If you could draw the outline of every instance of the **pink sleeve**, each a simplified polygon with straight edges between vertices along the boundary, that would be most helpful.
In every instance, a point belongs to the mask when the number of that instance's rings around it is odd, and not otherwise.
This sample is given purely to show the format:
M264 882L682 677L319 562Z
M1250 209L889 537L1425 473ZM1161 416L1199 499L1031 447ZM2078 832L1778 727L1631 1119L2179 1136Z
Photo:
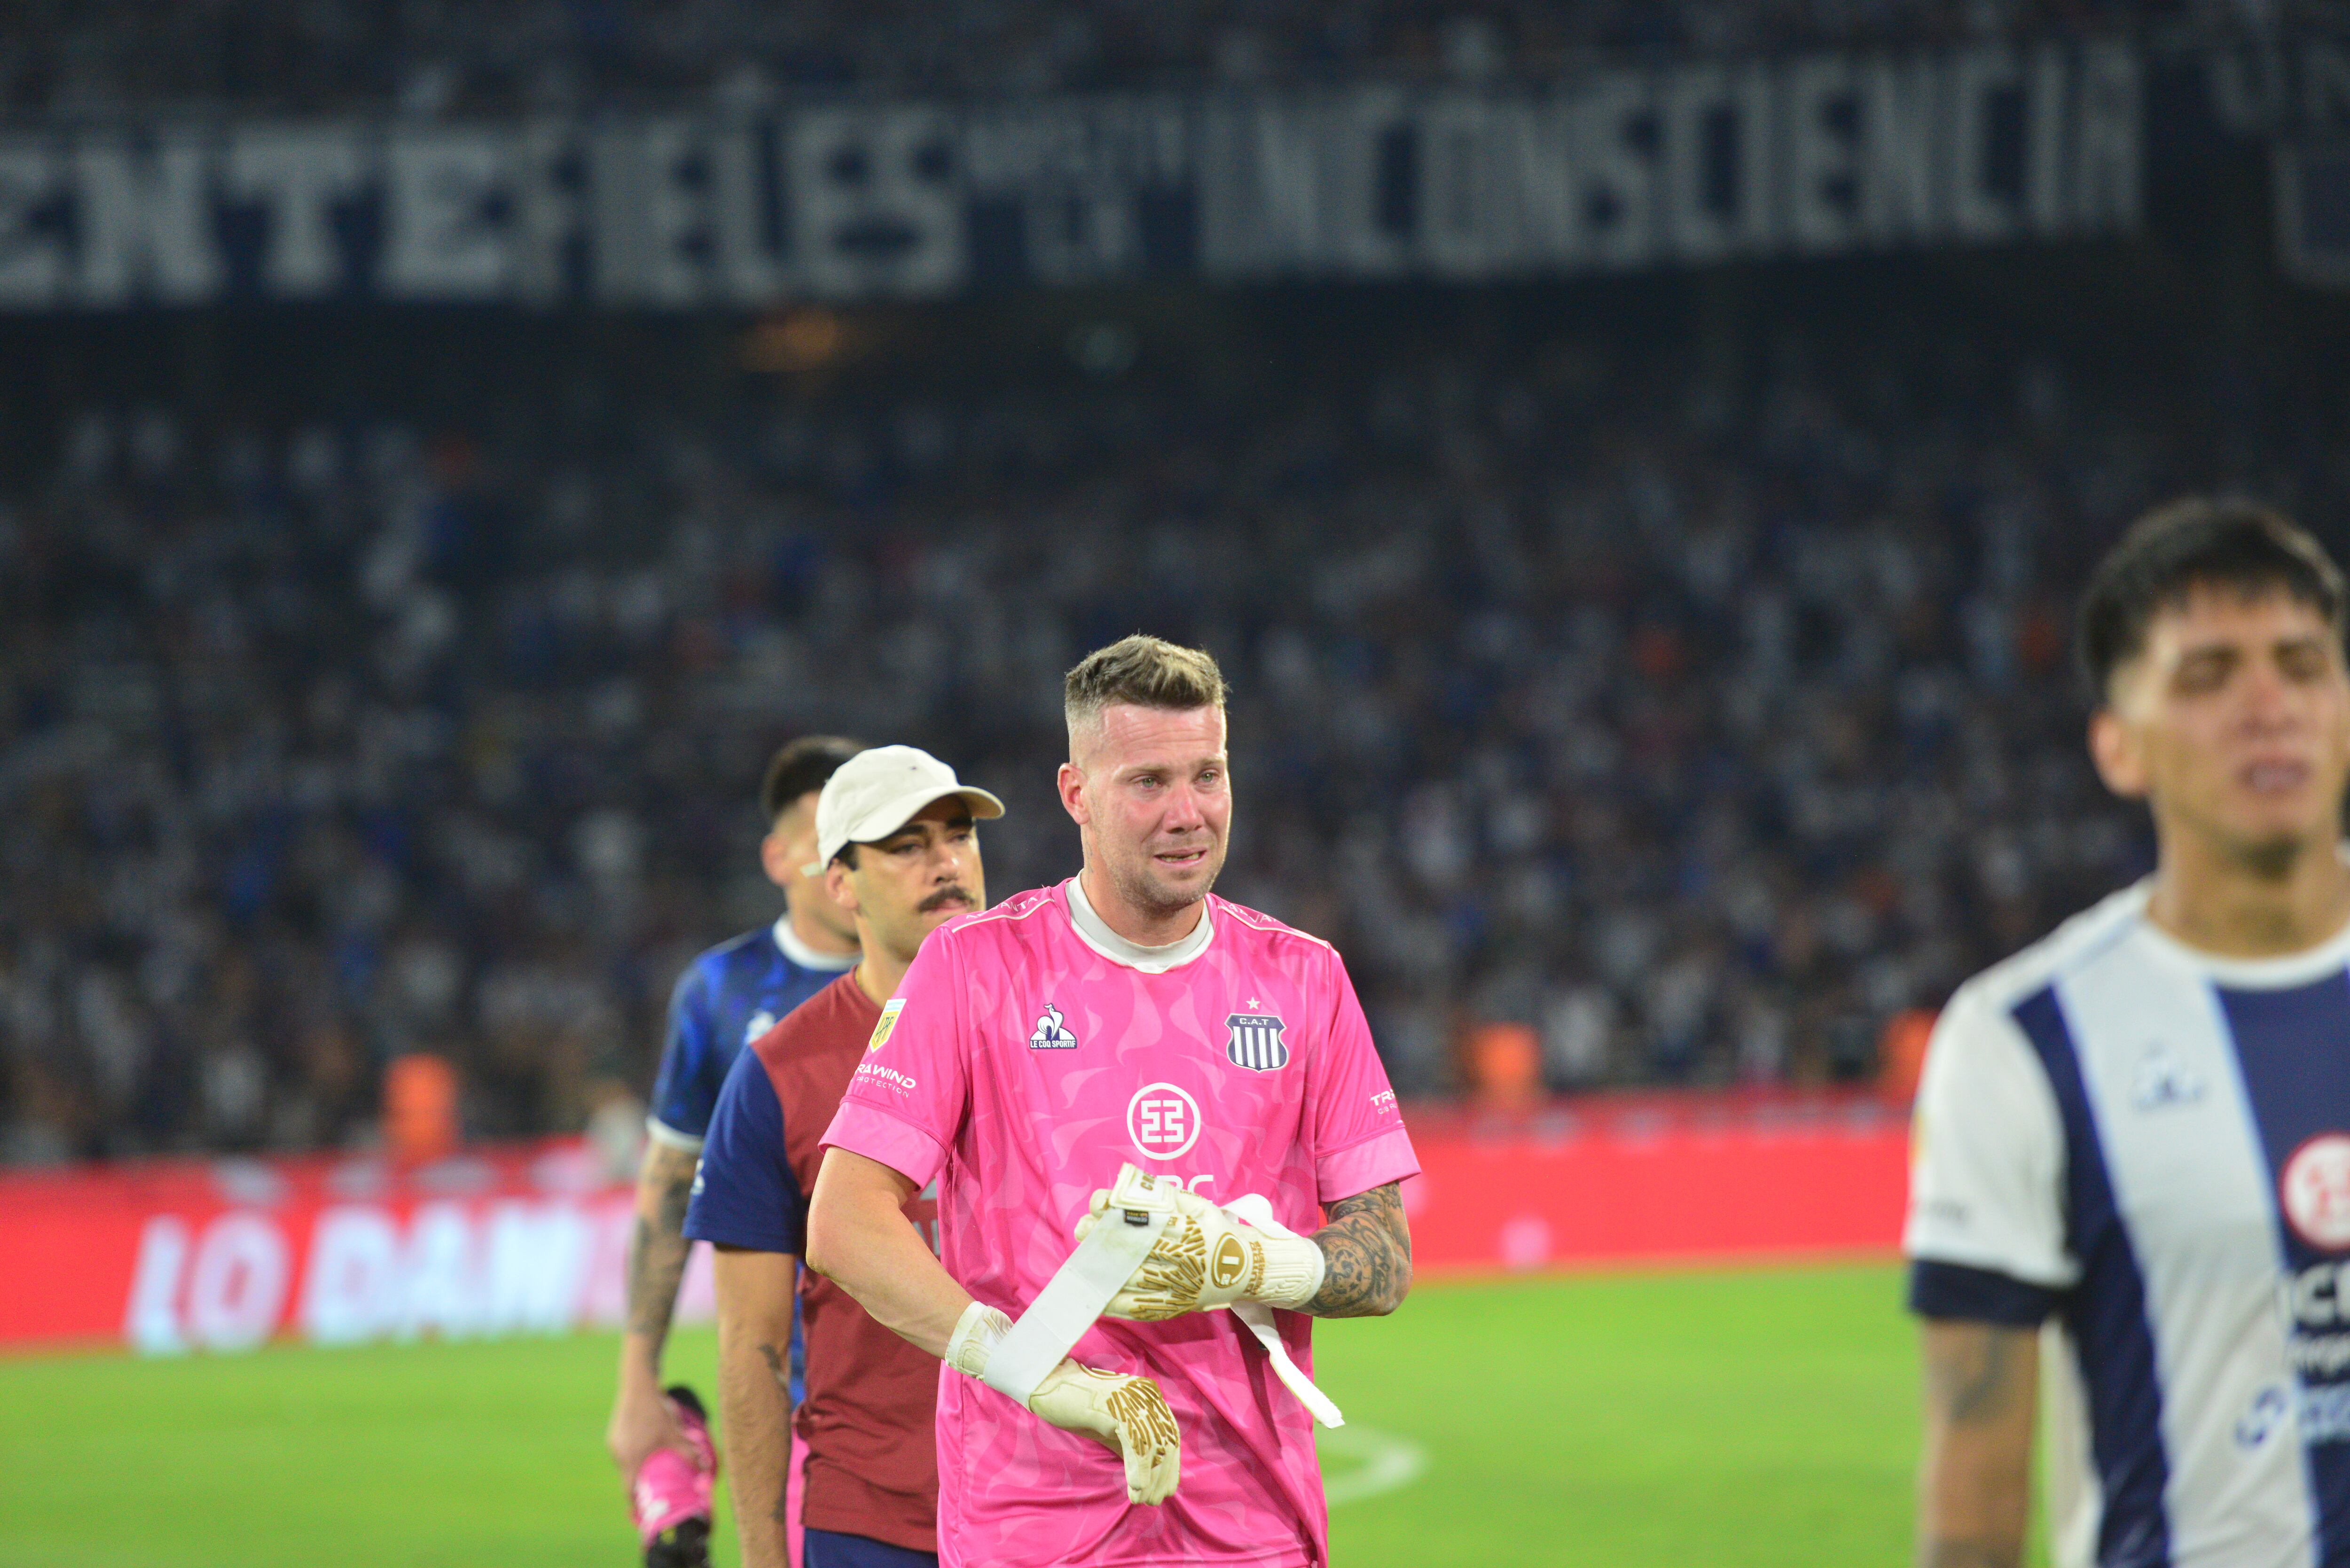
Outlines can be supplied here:
M1308 1062L1307 1112L1313 1140L1319 1201L1327 1204L1419 1173L1419 1168L1382 1064L1376 1053L1365 1016L1342 961L1332 952L1329 980L1336 992L1327 1032Z
M820 1141L881 1162L920 1186L937 1175L962 1128L967 1100L963 986L959 945L942 929L925 941L896 992L887 1004L838 1110Z

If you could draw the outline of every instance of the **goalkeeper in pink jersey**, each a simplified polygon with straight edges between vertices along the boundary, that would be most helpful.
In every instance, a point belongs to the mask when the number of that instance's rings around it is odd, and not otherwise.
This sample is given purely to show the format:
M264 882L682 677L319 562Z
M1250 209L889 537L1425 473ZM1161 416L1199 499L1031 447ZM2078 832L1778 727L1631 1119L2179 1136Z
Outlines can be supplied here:
M1081 875L940 927L887 1004L831 1128L808 1221L807 1259L887 1326L944 1360L937 1406L941 1564L1323 1564L1327 1526L1307 1401L1331 1411L1308 1382L1310 1318L1390 1313L1409 1289L1411 1251L1398 1185L1419 1166L1343 963L1330 945L1209 892L1224 858L1231 811L1222 677L1207 654L1137 636L1095 652L1070 672L1065 691L1072 754L1058 783L1084 844ZM1065 1285L1118 1245L1149 1249L1102 1294L1072 1322ZM936 1178L942 1247L936 1258L901 1212L907 1198Z

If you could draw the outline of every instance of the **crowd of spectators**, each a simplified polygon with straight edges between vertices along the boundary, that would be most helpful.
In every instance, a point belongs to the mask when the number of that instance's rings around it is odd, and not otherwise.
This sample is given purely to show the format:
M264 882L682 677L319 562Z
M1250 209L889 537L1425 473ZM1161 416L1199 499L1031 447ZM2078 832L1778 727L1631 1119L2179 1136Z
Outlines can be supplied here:
M1139 628L1208 646L1232 678L1238 819L1222 891L1337 942L1406 1093L1451 1088L1466 1020L1532 1023L1551 1085L1814 1082L1866 1075L1882 1026L2146 867L2137 816L2104 797L2085 763L2064 618L2086 561L2142 505L2222 476L2260 490L2334 538L2350 479L2322 441L2213 442L2194 392L2123 406L2043 358L1998 363L1956 398L1935 342L1832 385L1791 354L1744 397L1715 397L1669 368L1565 341L1487 360L1471 350L1223 394L1136 374L979 379L969 395L791 397L698 422L652 411L590 438L543 410L498 421L503 436L378 422L220 430L198 409L89 410L0 513L0 1158L341 1143L368 1135L384 1061L420 1049L458 1063L473 1135L571 1129L648 1085L671 981L691 951L776 912L755 863L755 784L771 748L808 729L927 744L1012 805L983 836L996 898L1074 870L1076 837L1052 796L1061 673L1087 649Z
M1877 47L2173 26L2232 31L2324 16L2333 0L276 0L157 5L128 0L26 0L0 37L0 106L11 114L108 115L127 104L271 112L579 109L806 90L992 94L1388 75L1454 77L1557 70L1596 53L1717 53L1844 46Z

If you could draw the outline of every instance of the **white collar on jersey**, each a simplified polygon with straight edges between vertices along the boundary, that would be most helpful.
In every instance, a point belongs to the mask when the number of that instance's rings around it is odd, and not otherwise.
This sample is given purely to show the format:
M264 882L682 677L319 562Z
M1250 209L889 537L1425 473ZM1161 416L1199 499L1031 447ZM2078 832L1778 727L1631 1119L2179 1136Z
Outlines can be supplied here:
M2150 877L2134 888L2141 934L2157 951L2202 975L2212 983L2237 990L2272 990L2299 987L2350 967L2350 925L2312 947L2294 953L2262 959L2227 958L2193 948L2158 927L2146 910L2154 886Z
M1153 974L1163 973L1191 962L1208 948L1214 933L1210 912L1203 900L1199 922L1191 932L1170 945L1146 946L1129 941L1111 929L1090 904L1083 889L1081 877L1072 877L1066 884L1072 927L1080 940L1101 955L1125 966Z
M774 922L773 935L775 944L787 959L798 967L814 971L836 973L850 970L858 961L858 953L837 954L821 952L812 948L791 929L789 911Z

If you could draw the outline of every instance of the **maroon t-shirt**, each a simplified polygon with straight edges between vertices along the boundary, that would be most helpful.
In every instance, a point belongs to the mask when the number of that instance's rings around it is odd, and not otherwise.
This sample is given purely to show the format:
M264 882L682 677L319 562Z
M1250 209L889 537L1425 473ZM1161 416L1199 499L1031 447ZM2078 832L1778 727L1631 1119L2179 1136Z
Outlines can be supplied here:
M934 1552L937 1481L934 1413L941 1363L873 1320L845 1290L812 1270L800 1270L799 1298L806 1357L805 1397L795 1415L795 1430L808 1451L803 1519L809 1528L863 1536L914 1551ZM852 969L809 999L752 1046L772 1084L782 1113L786 1157L802 1194L813 1194L824 1151L819 1141L838 1108L879 1018L879 1008L861 991ZM910 1199L904 1211L937 1250L935 1187Z

